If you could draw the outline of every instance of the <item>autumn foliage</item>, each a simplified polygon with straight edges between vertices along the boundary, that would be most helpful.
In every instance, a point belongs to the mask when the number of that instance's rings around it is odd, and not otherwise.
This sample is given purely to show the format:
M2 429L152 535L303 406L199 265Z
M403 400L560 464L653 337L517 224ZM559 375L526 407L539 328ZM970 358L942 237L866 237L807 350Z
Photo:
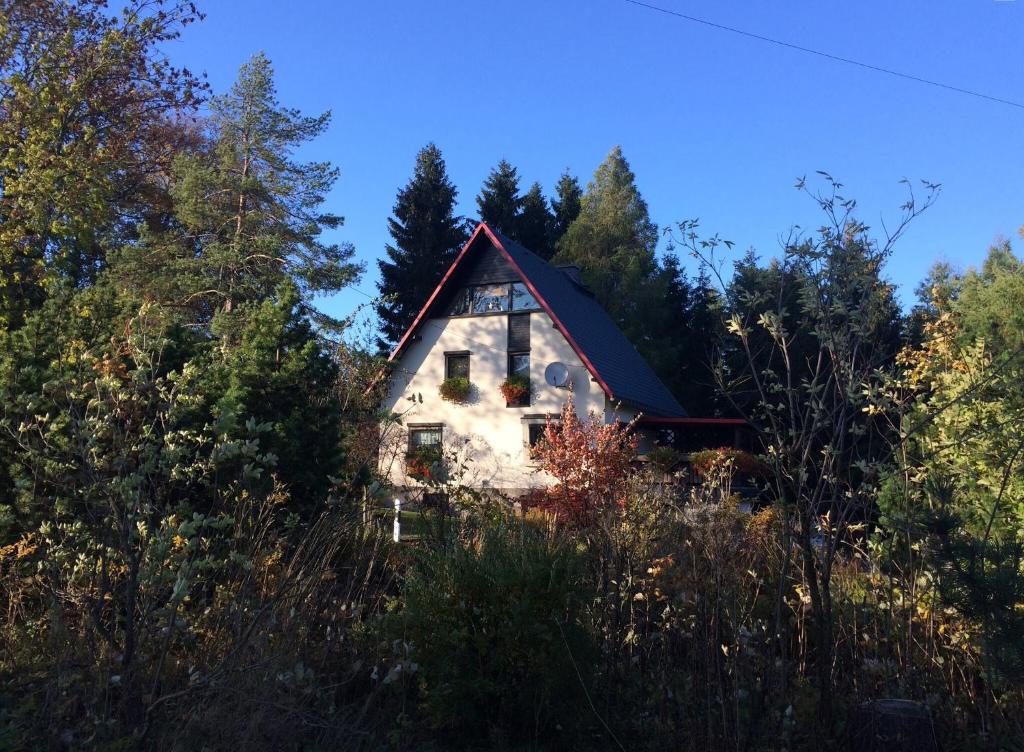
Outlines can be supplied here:
M584 421L577 415L574 403L570 397L562 410L559 422L549 421L534 454L544 470L556 479L556 485L530 498L535 505L555 515L559 521L574 527L584 527L590 524L600 512L612 506L622 506L630 465L636 454L637 440L631 431L632 425L617 421L608 425L593 410Z
M691 461L694 472L701 477L706 476L717 463L726 462L731 462L731 470L733 475L743 478L755 478L763 476L767 470L763 462L750 453L742 450L728 447L724 447L716 449L707 449L693 454Z

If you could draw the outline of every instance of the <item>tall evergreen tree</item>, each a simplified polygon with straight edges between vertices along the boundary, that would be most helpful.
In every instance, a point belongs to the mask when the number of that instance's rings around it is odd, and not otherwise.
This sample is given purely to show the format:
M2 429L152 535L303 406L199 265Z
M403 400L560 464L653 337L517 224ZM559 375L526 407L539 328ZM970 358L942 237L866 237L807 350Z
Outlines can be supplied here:
M651 311L652 325L658 345L650 356L652 366L683 406L694 415L710 416L720 412L721 407L713 369L724 330L721 323L720 302L703 266L695 279L690 279L675 252L671 249L663 260L656 286L661 304Z
M265 300L286 279L294 280L307 307L311 294L336 291L354 280L361 268L351 262L354 251L349 244L324 243L320 237L323 230L337 228L344 222L341 216L320 211L326 194L337 179L338 171L328 162L299 163L291 159L296 148L323 133L329 123L330 112L311 118L278 103L270 61L261 52L243 66L231 91L210 101L213 115L210 152L186 156L176 162L174 195L176 216L198 245L177 258L180 267L192 276L190 296L211 296L225 315L242 303Z
M422 305L453 261L467 237L464 219L453 214L457 190L448 177L445 163L439 148L431 142L418 153L413 177L407 185L398 192L393 217L388 219L389 231L395 243L386 245L387 260L378 260L381 278L377 285L383 299L376 305L383 336L377 340L380 347L386 349L395 344L411 323Z
M661 305L654 284L659 272L655 251L658 239L658 228L650 219L647 206L635 184L635 178L620 148L616 146L596 171L581 202L580 214L559 241L553 261L574 264L580 267L585 282L599 301L642 353L656 352L658 345L652 325L652 314L659 316L655 309Z
M491 227L511 237L515 237L518 227L519 216L524 202L519 192L519 179L517 169L504 159L491 172L485 182L476 200L481 221L488 223Z
M548 208L547 201L543 195L541 185L535 182L523 197L521 211L516 223L516 231L513 237L520 243L543 258L548 259L552 256L554 251L551 237L554 218Z
M577 178L573 176L566 170L561 176L556 186L556 197L551 200L551 206L554 216L552 228L552 244L557 243L580 214L581 208L582 190Z

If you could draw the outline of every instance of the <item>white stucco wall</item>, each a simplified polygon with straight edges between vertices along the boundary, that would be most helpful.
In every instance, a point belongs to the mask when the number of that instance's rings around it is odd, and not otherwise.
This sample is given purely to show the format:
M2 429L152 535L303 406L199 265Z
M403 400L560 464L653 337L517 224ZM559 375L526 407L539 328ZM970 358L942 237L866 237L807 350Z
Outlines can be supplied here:
M393 433L396 451L382 453L381 469L396 486L416 485L404 475L405 426L419 423L444 424L444 447L467 460L460 483L474 488L525 489L549 483L551 479L537 471L528 458L522 416L560 413L569 392L547 385L543 374L548 364L558 361L568 366L577 411L582 417L592 410L610 420L613 414L602 390L545 312L531 312L531 404L526 407L507 407L498 387L507 376L507 314L431 319L419 331L421 338L409 345L396 367L384 408L402 415L403 428ZM437 391L445 375L445 352L470 351L470 377L474 390L468 404L456 404L442 400ZM633 417L627 410L620 417Z

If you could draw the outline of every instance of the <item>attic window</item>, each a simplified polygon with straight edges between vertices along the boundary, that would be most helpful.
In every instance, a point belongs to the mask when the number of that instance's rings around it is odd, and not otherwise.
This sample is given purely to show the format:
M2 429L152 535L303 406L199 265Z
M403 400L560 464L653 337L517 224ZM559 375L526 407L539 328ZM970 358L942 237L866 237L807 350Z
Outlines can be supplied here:
M447 313L448 316L458 316L467 314L469 311L469 289L461 289L455 295Z
M454 296L447 312L447 316L477 315L518 311L539 310L540 306L525 284L520 282L485 285L477 285L461 289Z
M477 314L484 313L495 313L509 311L509 286L505 284L480 286L472 288L472 312Z
M534 297L527 288L525 284L517 282L511 285L512 310L536 310L540 307Z

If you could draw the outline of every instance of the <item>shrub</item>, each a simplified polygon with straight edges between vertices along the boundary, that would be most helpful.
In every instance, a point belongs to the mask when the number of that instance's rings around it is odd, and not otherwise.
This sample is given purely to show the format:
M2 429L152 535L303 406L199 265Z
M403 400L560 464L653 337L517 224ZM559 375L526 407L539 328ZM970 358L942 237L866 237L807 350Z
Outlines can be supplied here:
M468 401L473 386L467 377L452 377L444 380L439 387L439 393L442 398L447 401L459 404L463 404Z
M648 460L653 467L663 473L669 473L678 465L682 458L681 453L671 447L659 446L651 450L647 455Z
M762 461L751 453L738 449L726 447L714 449L707 449L694 453L691 457L692 466L697 475L704 477L717 465L727 462L731 462L733 475L745 478L754 478L763 476L767 469Z
M462 743L481 738L522 743L546 741L561 728L566 734L579 719L587 719L580 671L585 673L593 658L591 643L577 616L586 601L579 555L569 542L547 535L532 525L501 514L482 521L478 530L449 538L446 545L421 552L409 572L396 610L382 623L392 644L412 645L406 659L415 664L420 705L428 725L435 731L446 731Z
M543 469L556 479L556 484L541 497L540 506L557 515L560 520L574 527L585 527L592 524L597 514L610 507L621 506L625 486L636 451L637 441L630 431L631 426L620 422L605 424L601 416L592 412L585 421L577 416L571 397L562 410L560 423L549 422L542 439L536 446L536 455Z

